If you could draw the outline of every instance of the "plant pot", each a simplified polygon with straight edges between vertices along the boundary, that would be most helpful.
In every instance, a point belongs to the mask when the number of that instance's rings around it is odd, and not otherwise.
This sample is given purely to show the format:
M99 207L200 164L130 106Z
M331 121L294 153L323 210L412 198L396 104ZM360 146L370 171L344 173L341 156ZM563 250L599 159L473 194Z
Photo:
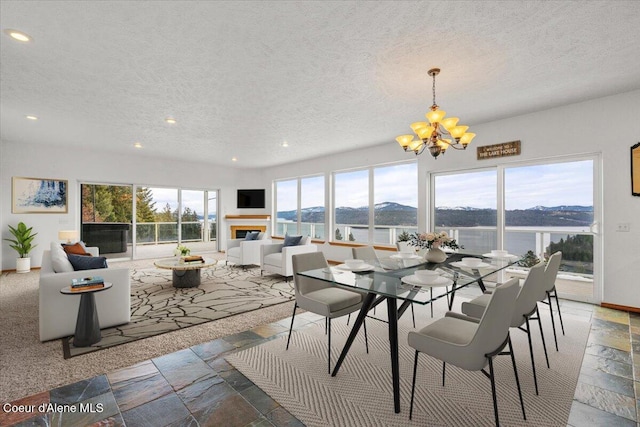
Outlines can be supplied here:
M28 257L26 258L17 258L16 265L16 273L26 273L30 272L30 258Z
M424 254L424 259L429 262L436 263L440 263L444 262L447 258L446 254L442 249L438 248L431 248Z

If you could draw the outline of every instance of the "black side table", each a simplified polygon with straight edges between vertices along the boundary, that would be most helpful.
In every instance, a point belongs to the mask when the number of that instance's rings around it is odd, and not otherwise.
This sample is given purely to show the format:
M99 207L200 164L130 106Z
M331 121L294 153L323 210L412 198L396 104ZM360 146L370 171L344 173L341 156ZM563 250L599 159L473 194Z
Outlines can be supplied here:
M70 285L60 290L61 293L67 295L80 295L81 297L79 306L73 343L74 347L87 347L100 341L101 335L99 322L94 293L106 290L112 287L112 283L105 282L103 288L76 291L72 291Z

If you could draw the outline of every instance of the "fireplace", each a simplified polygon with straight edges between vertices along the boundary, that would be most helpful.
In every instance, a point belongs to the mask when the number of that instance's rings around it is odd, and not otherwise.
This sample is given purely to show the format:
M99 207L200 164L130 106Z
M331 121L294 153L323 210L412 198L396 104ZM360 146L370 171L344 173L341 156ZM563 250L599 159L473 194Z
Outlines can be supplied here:
M231 238L234 239L245 238L246 234L250 232L266 232L267 227L262 225L231 225Z

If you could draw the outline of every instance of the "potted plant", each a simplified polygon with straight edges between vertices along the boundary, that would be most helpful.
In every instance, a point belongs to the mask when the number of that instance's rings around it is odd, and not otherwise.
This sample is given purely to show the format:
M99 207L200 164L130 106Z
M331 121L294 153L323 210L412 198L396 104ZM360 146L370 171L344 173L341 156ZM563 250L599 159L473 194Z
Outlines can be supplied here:
M26 273L30 271L30 257L28 256L31 250L38 245L32 245L32 242L37 233L32 233L32 227L27 228L27 226L21 221L16 228L9 225L10 232L16 239L3 239L11 242L10 247L17 251L19 255L16 264L16 273Z

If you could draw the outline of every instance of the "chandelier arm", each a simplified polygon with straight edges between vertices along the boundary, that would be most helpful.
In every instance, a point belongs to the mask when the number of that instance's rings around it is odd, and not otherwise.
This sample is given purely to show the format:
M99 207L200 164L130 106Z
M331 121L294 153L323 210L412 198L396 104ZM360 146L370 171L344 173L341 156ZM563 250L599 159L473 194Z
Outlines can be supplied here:
M427 146L427 145L423 140L423 142L420 149L418 151L414 151L416 156L420 155L424 151Z

